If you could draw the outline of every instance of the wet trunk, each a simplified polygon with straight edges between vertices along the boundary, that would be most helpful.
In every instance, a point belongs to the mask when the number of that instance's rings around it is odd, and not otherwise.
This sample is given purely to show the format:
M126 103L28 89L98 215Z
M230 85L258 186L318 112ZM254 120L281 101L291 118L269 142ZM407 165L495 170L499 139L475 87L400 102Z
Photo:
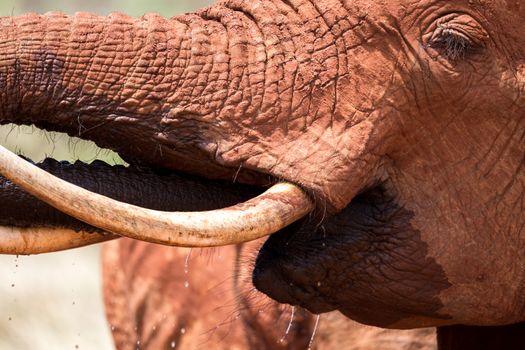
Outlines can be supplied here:
M68 165L52 160L47 160L38 166L59 177L93 191L124 202L148 208L167 211L199 211L217 209L233 205L250 199L261 193L261 189L255 187L172 174L161 173L139 168L118 166L112 167L102 162L97 161L89 165L78 162L72 165ZM99 230L64 214L32 196L0 176L0 226L37 227L62 227L91 232Z

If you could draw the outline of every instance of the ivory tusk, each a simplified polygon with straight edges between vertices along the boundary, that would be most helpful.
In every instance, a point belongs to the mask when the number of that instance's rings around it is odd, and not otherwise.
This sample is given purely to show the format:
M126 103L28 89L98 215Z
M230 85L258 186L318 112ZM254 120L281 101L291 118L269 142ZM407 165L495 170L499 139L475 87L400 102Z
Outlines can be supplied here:
M77 232L69 229L36 227L25 228L0 226L0 254L25 255L47 253L76 248L99 243L113 239L120 237L109 234L102 235L97 233Z
M167 245L191 247L207 247L234 244L250 241L272 234L305 216L313 209L313 201L298 187L289 183L278 183L259 196L247 201L228 208L201 212L166 212L147 209L114 200L102 195L94 193L60 179L28 162L0 146L0 173L33 195L59 210L88 224L118 235L140 240Z

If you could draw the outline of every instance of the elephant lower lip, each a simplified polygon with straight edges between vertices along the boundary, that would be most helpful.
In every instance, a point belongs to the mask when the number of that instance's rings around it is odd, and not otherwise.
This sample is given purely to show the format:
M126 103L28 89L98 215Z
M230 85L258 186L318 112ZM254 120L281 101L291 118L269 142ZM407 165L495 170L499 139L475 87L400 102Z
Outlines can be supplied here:
M261 248L257 257L253 274L253 283L259 291L280 302L303 307L314 313L329 312L342 307L337 295L331 291L346 292L354 288L353 283L361 279L369 257L373 254L381 255L383 251L377 249L387 242L385 249L395 249L397 241L388 242L387 237L395 234L391 227L405 228L404 215L395 204L395 199L389 195L380 184L364 191L353 199L348 206L338 213L319 219L306 218L282 230L269 238ZM344 274L348 274L348 283L340 284ZM390 222L398 215L402 221Z
M253 273L253 283L258 290L268 295L273 299L280 303L298 306L306 309L315 314L326 313L334 310L337 308L322 301L323 299L313 290L307 291L297 287L293 283L287 282L279 272L270 266L261 266L261 264L257 264Z

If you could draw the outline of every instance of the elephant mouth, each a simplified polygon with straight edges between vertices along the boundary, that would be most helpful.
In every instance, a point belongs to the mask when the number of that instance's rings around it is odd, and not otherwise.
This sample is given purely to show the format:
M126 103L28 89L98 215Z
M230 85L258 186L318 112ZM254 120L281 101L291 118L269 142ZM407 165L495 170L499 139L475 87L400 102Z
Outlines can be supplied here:
M34 164L0 146L0 199L0 254L32 254L63 250L100 242L124 236L140 240L174 246L205 247L225 245L246 242L274 233L303 217L313 210L313 203L303 190L290 183L276 182L269 188L265 188L199 178L162 169L149 168L131 161L129 167L108 165L99 161L88 164L79 163L71 164L47 159L39 164Z

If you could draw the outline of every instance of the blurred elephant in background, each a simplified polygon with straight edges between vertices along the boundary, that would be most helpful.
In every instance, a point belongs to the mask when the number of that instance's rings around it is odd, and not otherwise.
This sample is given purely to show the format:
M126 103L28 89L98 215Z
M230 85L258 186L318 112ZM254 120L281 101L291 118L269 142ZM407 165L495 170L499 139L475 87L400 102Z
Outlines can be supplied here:
M105 244L103 252L104 280L104 292L106 312L116 347L123 350L148 349L197 349L209 347L216 349L308 349L311 341L312 349L378 350L436 350L435 330L430 328L411 330L390 330L362 325L348 319L336 312L322 315L314 335L315 316L305 311L278 304L253 288L250 267L262 242L256 241L240 246L231 246L201 250L177 249L130 240L122 240Z

